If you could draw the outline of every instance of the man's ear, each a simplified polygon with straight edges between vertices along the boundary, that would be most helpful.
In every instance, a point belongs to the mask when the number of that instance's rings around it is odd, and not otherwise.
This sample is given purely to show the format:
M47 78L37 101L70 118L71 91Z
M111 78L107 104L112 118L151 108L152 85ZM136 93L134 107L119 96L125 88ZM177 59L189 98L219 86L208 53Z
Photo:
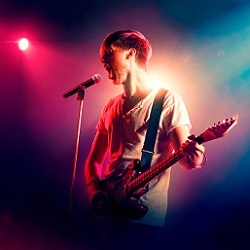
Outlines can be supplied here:
M131 48L129 49L128 50L126 55L126 59L128 59L132 56L134 56L135 58L136 53L136 49L135 48Z

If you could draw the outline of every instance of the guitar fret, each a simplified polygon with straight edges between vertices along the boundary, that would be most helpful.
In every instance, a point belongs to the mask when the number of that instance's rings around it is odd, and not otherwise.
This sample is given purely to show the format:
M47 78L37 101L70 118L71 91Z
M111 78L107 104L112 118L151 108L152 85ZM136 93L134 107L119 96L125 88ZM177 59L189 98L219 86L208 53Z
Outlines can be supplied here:
M134 180L129 183L127 188L129 193L133 192L139 188L144 186L145 185L160 174L162 172L181 159L184 155L182 149L179 149L172 155L167 158L167 159L152 167L148 170L140 175Z

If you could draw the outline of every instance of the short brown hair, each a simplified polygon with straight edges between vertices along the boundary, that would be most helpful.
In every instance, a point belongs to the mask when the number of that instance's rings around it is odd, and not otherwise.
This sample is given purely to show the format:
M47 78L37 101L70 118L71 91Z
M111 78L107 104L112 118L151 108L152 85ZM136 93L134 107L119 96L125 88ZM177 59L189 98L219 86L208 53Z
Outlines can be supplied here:
M125 49L133 48L137 50L136 58L138 65L144 67L145 69L147 65L152 54L152 48L150 43L149 42L142 33L139 32L134 30L120 30L115 32L107 34L101 45L100 51L101 53L109 49L112 45Z

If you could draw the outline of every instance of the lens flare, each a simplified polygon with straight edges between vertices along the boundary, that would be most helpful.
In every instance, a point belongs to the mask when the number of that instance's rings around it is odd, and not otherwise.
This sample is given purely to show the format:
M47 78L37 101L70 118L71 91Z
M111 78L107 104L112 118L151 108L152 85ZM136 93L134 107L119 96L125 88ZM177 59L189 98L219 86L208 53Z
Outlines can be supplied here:
M24 38L23 38L21 39L20 39L18 43L19 49L23 51L27 49L28 49L29 45L29 43L28 39Z

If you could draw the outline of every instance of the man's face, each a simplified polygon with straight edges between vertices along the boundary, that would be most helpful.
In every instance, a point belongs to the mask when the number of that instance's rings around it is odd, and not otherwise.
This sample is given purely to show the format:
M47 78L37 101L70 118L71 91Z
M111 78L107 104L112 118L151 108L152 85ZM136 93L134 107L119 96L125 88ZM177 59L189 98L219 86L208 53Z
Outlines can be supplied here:
M122 84L126 81L129 68L129 64L127 54L128 56L128 50L125 50L119 47L117 47L112 45L107 49L103 51L101 51L101 56L100 61L104 64L104 68L107 70L109 79L111 79L112 80L114 84Z

